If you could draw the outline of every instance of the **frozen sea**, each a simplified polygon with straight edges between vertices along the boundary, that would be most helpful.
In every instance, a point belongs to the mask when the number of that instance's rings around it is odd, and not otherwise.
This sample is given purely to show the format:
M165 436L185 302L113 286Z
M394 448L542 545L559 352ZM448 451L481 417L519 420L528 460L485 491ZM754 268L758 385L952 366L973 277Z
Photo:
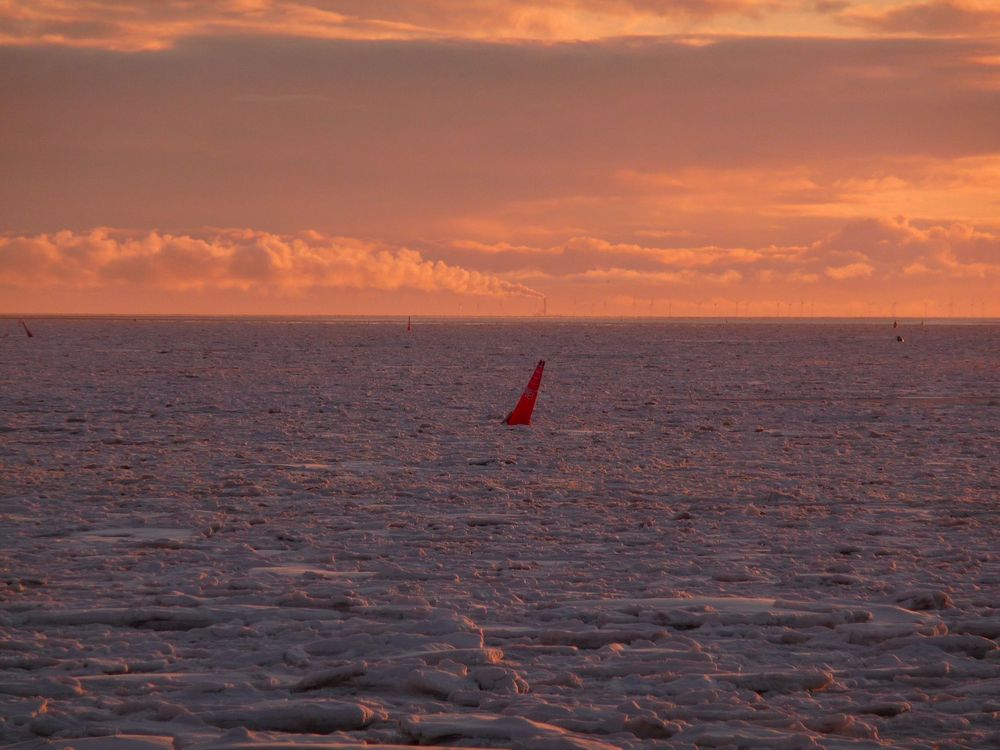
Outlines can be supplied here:
M402 320L33 319L31 338L9 317L0 328L0 747L88 750L215 750L422 745L559 750L654 748L907 749L1000 748L1000 325L840 322L465 320ZM532 427L501 425L540 358L547 363Z

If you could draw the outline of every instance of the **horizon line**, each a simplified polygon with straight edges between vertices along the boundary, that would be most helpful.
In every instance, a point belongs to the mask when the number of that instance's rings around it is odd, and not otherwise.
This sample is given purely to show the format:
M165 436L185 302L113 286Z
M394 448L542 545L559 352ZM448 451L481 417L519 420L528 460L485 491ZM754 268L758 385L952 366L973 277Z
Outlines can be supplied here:
M38 319L129 319L137 320L176 319L207 319L288 320L311 319L376 320L438 320L443 319L466 320L510 320L553 321L596 320L660 321L722 321L795 322L827 321L890 322L920 323L950 321L1000 322L1000 316L994 315L973 316L965 315L904 316L878 315L817 315L813 316L753 315L728 316L722 315L591 315L535 314L509 315L446 313L413 314L409 313L363 313L355 314L333 313L216 313L179 312L159 313L16 313L0 312L0 319L9 320Z

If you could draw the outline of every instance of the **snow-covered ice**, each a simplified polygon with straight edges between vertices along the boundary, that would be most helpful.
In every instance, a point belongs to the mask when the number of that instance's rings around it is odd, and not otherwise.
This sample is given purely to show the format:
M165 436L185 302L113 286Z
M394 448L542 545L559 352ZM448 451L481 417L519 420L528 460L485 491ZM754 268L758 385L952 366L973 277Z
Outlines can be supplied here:
M30 340L12 319L0 323L0 746L92 750L223 750L303 747L371 750L412 744L552 750L627 748L997 748L1000 740L1000 325L903 325L904 344L888 324L491 321L401 321L185 319L35 319ZM539 358L548 362L531 428L501 425Z

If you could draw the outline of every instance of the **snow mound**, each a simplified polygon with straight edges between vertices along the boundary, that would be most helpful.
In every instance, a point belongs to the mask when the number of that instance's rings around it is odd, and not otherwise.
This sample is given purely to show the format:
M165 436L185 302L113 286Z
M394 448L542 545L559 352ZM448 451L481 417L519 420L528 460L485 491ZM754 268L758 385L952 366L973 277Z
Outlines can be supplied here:
M400 725L405 736L421 744L453 743L468 740L477 742L512 741L512 746L526 750L616 750L614 745L590 739L575 736L556 726L519 717L471 713L467 714L441 714L408 716L401 720Z
M326 734L343 730L355 730L363 728L377 719L384 719L388 716L380 709L358 703L335 701L316 702L296 700L266 702L200 715L206 722L222 728L242 727L247 729L285 732Z

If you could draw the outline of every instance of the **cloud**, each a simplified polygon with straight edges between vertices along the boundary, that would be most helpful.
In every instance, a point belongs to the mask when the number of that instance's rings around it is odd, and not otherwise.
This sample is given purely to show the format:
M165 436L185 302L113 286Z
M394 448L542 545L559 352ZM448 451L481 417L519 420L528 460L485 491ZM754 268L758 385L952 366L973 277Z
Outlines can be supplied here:
M966 40L729 39L701 48L656 39L567 44L475 44L468 42L343 42L213 38L188 41L169 52L128 56L72 49L0 48L0 101L11 102L0 119L0 231L43 232L55 227L130 226L172 230L204 226L254 226L289 233L304 227L407 244L417 237L539 243L586 235L619 242L640 239L636 233L690 232L694 242L723 245L807 241L817 234L774 236L774 225L793 227L817 216L835 219L901 213L924 220L989 223L999 186L997 89L986 87L983 77L1000 69L978 61L990 45ZM937 175L920 171L935 159Z
M963 224L916 226L904 217L870 217L846 221L837 229L805 245L769 245L756 248L707 246L669 247L610 242L595 237L576 237L560 244L535 247L505 243L457 242L434 251L451 262L531 283L589 280L624 280L653 284L671 283L693 285L704 283L771 282L815 284L824 277L835 282L866 280L890 281L916 275L942 280L988 278L1000 281L1000 236Z
M890 309L899 315L1000 314L994 300L1000 300L1000 234L980 230L967 224L916 224L903 217L868 217L843 221L840 227L802 245L658 247L654 244L613 243L595 237L578 237L562 243L534 248L525 245L466 243L438 253L473 268L485 269L546 291L550 310L570 309L579 313L699 315L709 310L723 314L782 314L859 315L890 314Z
M85 3L67 3L62 0L10 0L0 6L0 44L51 44L132 51L166 49L182 38L213 35L284 36L335 39L433 39L437 38L567 40L598 39L626 35L653 35L690 30L690 26L719 16L756 18L783 7L784 3L755 0L506 0L420 0L311 0L238 0L203 3L170 3L159 0L96 0Z
M810 243L817 235L869 217L906 215L919 224L963 224L998 231L997 196L1000 192L1000 154L986 155L948 160L923 156L890 156L822 161L791 166L774 164L737 168L679 166L667 172L616 169L606 181L590 186L594 194L509 202L488 216L452 220L448 228L455 235L473 238L494 251L558 241L563 237L600 237L621 253L633 248L646 260L670 250L676 254L692 247L743 247L745 253L755 253L760 245ZM583 258L583 247L578 239L575 257ZM709 253L702 249L697 262L704 263Z
M62 0L8 0L0 3L0 45L47 45L105 49L126 52L170 49L183 39L218 37L272 37L380 41L384 40L573 41L672 36L693 44L711 43L714 38L751 35L864 36L891 34L935 36L950 35L988 37L998 29L997 8L986 0L930 0L923 2L888 0L865 4L836 0L561 0L221 0L210 2L168 2L164 0L90 0L81 3Z
M83 289L134 286L174 291L196 291L216 289L294 293L318 287L445 292L468 295L540 297L539 293L525 286L441 261L427 260L416 250L386 247L351 238L331 237L308 231L292 237L251 230L223 230L200 237L152 232L138 235L124 231L101 228L85 233L63 231L52 234L0 237L0 284L16 287Z
M826 275L833 279L838 280L865 278L872 276L874 271L874 267L867 263L859 262L837 267L827 267L825 270Z
M663 284L693 286L735 284L743 279L743 275L740 271L729 269L713 273L694 271L686 269L674 271L642 272L633 269L617 268L596 269L566 276L569 281L605 282L612 281L638 282L645 286Z
M957 2L950 0L930 0L929 2L903 3L891 7L874 9L865 7L847 9L838 14L839 21L880 33L913 34L928 36L984 36L1000 31L1000 11L995 2Z
M341 295L337 310L361 314L388 306L405 311L414 303L414 294L423 295L419 308L456 311L446 300L473 294L492 314L528 313L542 295L548 298L550 312L629 314L667 314L655 300L673 300L677 314L699 314L707 302L728 314L747 302L757 305L755 314L774 314L777 307L802 314L807 299L824 314L868 314L900 299L900 314L918 314L936 299L936 314L944 313L941 300L967 300L981 315L987 300L1000 300L1000 235L960 223L919 225L903 217L871 217L849 221L809 243L794 245L664 247L583 236L545 245L459 241L406 248L313 232L284 235L252 230L217 230L184 234L98 229L92 231L0 236L0 284L10 309L28 309L35 299L64 312L85 312L99 304L120 313L143 308L145 294L153 311L171 312L212 303L214 312L259 312L263 300L275 314L294 308L320 313L330 309L328 289L352 290L382 297L352 302Z
M980 231L966 224L935 225L922 228L915 226L903 217L860 219L849 222L840 229L809 247L809 256L815 258L853 258L872 264L884 274L898 273L907 266L920 265L926 272L961 276L1000 272L1000 236Z
M925 221L939 221L945 217L967 223L995 224L1000 186L1000 155L993 153L961 158L947 159L925 156L874 156L863 159L845 159L792 166L766 165L739 168L681 168L666 173L619 170L613 180L621 194L629 195L630 205L651 214L655 210L690 217L686 224L690 227L693 217L707 214L716 218L752 215L759 217L822 217L841 221L883 215L907 215Z
M123 51L165 50L188 38L251 36L352 40L379 40L575 41L674 36L695 44L710 43L713 37L740 35L785 36L798 33L815 36L882 34L987 36L998 28L996 8L985 0L945 0L880 2L875 6L836 0L816 0L810 4L791 0L475 0L219 0L212 2L167 2L163 0L91 0L82 3L59 0L8 0L0 4L0 44L87 47Z
M630 273L634 279L643 276L650 280L656 278L692 282L702 278L697 274L706 273L705 279L716 280L720 273L727 274L726 281L732 280L732 273L752 265L764 256L762 251L739 247L727 248L712 246L674 248L626 243L613 243L597 237L579 236L555 245L536 246L501 243L492 244L474 241L457 241L435 249L436 253L454 262L488 270L492 273L533 278L594 278L604 273L621 278Z

